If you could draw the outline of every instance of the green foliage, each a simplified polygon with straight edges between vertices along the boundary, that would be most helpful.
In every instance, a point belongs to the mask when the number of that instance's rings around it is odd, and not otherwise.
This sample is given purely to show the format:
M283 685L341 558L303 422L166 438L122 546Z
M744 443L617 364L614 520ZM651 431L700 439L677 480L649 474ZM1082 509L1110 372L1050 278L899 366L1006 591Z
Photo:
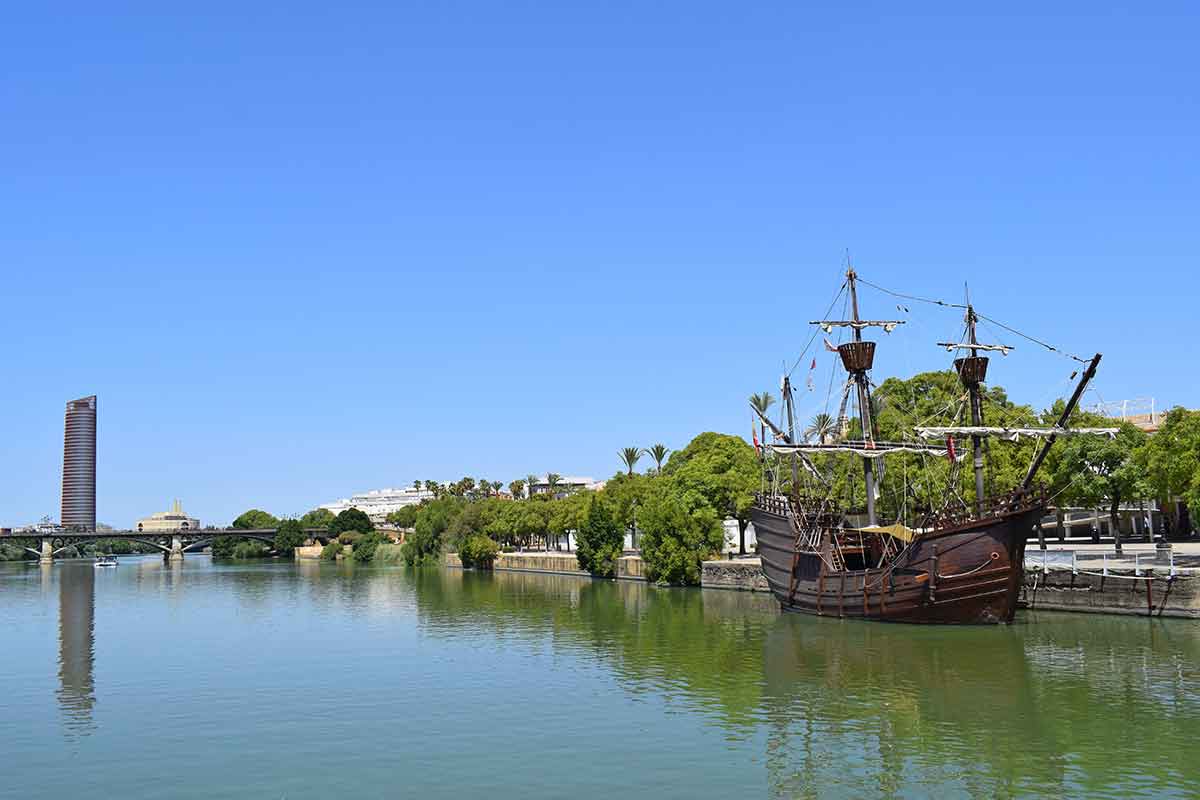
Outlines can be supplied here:
M521 479L517 479L510 482L508 486L510 492L515 500L519 500L523 499L525 495L526 481Z
M354 561L358 563L369 563L374 559L378 548L381 544L388 542L387 535L377 531L364 534L355 542L352 555Z
M556 548L561 539L568 537L570 533L578 531L582 526L586 513L588 504L593 496L591 492L579 492L560 500L555 500L547 505L549 512L547 518L547 533L554 538Z
M291 556L296 547L302 546L307 538L302 525L299 520L289 519L280 523L275 535L274 546L278 554L282 556Z
M496 499L489 499L461 504L457 512L449 522L443 536L444 549L457 552L470 537L484 532L502 511L502 506L512 505Z
M761 482L760 465L753 447L737 436L708 432L696 436L684 449L673 453L664 471L685 505L690 510L706 505L713 509L719 518L732 517L744 525L749 518L749 511Z
M350 530L340 533L337 537L337 541L343 545L355 545L363 538L364 534L354 530Z
M370 532L376 529L367 514L355 508L349 508L337 515L329 525L329 532L336 535L346 531L354 531L362 533Z
M459 556L463 566L481 569L490 569L495 558L499 552L499 546L491 539L482 535L473 535L467 539L459 549Z
M235 545L232 554L232 559L244 559L261 558L269 555L269 548L261 542L250 540L242 540Z
M410 566L436 562L442 551L444 533L449 525L465 506L465 501L457 496L450 494L421 505L414 526L414 532L408 536L403 546L404 560Z
M606 483L602 493L607 502L612 513L623 531L632 531L637 515L637 508L660 481L660 477L639 474L617 473Z
M577 560L581 568L596 576L611 577L615 575L616 561L622 554L624 536L622 528L612 514L607 502L601 497L593 495L589 500L585 516L577 534Z
M336 516L326 508L318 508L310 511L303 515L299 521L302 528L315 528L328 529Z
M1200 413L1177 407L1166 414L1158 430L1135 455L1135 460L1142 471L1148 492L1159 501L1161 508L1169 508L1172 501L1180 497L1187 502L1193 518L1200 518Z
M639 508L639 527L641 531L641 549L648 579L659 583L682 585L698 585L700 581L701 562L719 551L724 539L723 527L714 510L706 504L689 512L679 496L663 487L653 492Z
M403 550L402 545L396 544L389 542L385 542L378 545L376 549L372 563L379 565L393 565L402 563L403 559Z
M412 528L415 524L416 518L419 511L419 506L415 505L408 505L388 514L386 517L387 522L400 528L407 529Z
M334 561L339 554L343 552L343 544L335 538L323 546L320 557L324 560Z
M232 527L236 529L273 529L278 526L279 520L275 517L267 512L257 509L250 509L239 516L232 522Z

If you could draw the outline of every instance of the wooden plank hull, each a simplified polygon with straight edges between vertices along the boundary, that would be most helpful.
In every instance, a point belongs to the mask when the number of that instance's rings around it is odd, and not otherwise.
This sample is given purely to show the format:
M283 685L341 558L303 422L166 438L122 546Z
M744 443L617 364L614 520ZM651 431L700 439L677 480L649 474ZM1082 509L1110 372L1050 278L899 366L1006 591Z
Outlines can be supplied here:
M876 568L861 570L835 570L829 557L797 550L791 520L778 511L755 506L752 516L765 577L784 610L824 615L910 623L981 624L1009 623L1013 620L1022 581L1025 545L1029 533L1045 512L1042 504L1033 504L1008 512L926 532L905 551Z

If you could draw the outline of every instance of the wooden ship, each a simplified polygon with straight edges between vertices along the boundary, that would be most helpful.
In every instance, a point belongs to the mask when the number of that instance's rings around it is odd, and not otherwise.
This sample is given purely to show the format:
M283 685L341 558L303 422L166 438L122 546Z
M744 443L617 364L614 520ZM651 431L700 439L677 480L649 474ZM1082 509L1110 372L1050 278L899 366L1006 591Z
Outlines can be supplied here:
M1054 427L1014 429L984 425L980 388L986 377L989 351L1009 352L1008 345L978 343L976 336L977 311L965 303L965 341L938 343L958 355L953 366L969 398L970 426L914 428L910 442L878 441L873 419L870 375L876 344L863 338L864 331L880 327L889 332L904 320L860 320L856 273L851 267L845 276L851 319L815 321L822 329L849 328L850 340L835 347L848 377L842 404L844 420L847 396L856 393L859 438L814 442L800 441L794 432L791 381L785 377L782 385L787 421L776 425L757 407L754 412L775 438L763 446L791 461L791 486L785 492L764 487L751 511L762 565L768 584L784 610L822 615L908 623L989 624L1013 622L1022 581L1026 541L1047 512L1047 497L1034 481L1055 439L1072 434L1115 434L1115 429L1069 429L1068 422L1102 357L1098 352L1089 361ZM938 510L926 510L913 528L896 521L881 525L876 512L876 477L889 455L902 452L918 452L957 462L967 457L955 450L955 437L969 438L975 488L974 503L946 504ZM1041 443L1021 483L999 496L985 497L983 437L1012 440L1021 436L1037 437ZM812 457L833 454L860 460L865 497L865 517L844 507Z

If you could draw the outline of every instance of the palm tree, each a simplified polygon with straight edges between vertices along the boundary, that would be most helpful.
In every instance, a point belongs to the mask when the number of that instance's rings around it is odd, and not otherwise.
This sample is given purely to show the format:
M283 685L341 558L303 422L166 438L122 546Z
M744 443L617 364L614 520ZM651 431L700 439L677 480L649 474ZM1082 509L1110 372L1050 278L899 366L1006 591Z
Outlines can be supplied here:
M649 449L644 451L652 457L656 463L656 473L660 475L663 463L670 451L665 445L659 443L654 445Z
M532 474L526 475L526 493L531 500L534 494L534 487L539 481L538 476Z
M642 449L635 447L624 447L618 454L626 466L629 475L633 474L636 463L644 453Z
M815 439L818 444L826 444L834 435L837 431L838 427L835 419L827 413L822 412L815 415L809 425L804 432L806 440L810 440Z
M556 497L558 487L561 482L561 477L558 473L547 473L546 480L548 488L548 494L552 499Z
M761 416L765 417L769 408L775 401L774 397L768 392L763 392L760 394L752 394L749 399L750 404ZM760 442L766 443L765 428L765 424L760 421Z
M508 488L514 499L518 500L523 499L526 482L520 479L517 479L510 482Z
M414 490L419 492L421 487L421 481L414 478L413 482L413 486Z
M498 496L503 487L503 483L500 481L493 481L491 484L493 494Z

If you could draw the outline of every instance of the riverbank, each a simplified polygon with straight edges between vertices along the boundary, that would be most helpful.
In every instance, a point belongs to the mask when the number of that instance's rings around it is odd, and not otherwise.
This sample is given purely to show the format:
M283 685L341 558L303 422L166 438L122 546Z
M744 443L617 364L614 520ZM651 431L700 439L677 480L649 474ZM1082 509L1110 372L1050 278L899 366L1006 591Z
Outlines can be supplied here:
M1023 608L1083 613L1200 619L1200 568L1192 564L1200 555L1200 545L1173 556L1156 552L1153 547L1127 548L1121 560L1096 548L1069 550L1029 550L1020 604ZM708 560L702 563L701 588L763 593L770 592L758 557ZM516 552L499 554L492 568L496 571L588 576L579 566L573 552ZM618 560L617 579L645 581L643 560L637 555L627 555ZM463 568L457 554L449 553L442 561L449 568Z

